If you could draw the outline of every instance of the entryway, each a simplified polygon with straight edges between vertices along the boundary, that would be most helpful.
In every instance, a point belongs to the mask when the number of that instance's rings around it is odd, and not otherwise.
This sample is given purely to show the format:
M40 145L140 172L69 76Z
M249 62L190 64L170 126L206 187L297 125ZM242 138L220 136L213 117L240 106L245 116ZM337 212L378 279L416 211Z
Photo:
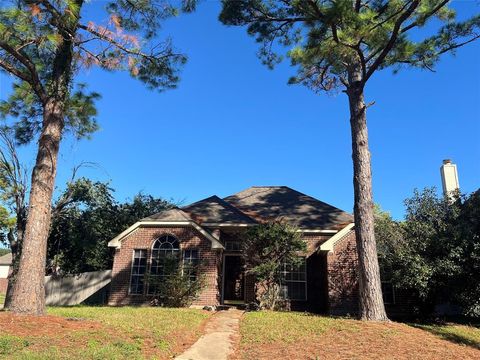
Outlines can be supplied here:
M233 305L245 303L245 284L244 263L243 258L239 255L224 255L223 278L223 303Z

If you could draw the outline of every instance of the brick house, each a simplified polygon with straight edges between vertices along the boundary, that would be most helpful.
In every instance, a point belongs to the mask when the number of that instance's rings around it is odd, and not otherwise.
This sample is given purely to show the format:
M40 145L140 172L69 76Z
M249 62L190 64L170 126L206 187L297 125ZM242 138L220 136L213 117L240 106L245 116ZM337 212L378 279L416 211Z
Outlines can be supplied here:
M355 313L357 304L357 263L353 215L285 186L268 186L264 187L252 187L223 199L213 196L184 207L167 210L143 219L130 227L109 242L108 246L115 249L109 305L145 304L149 302L149 289L144 277L146 273L162 275L158 259L167 254L173 254L186 263L200 261L199 270L206 277L206 286L195 301L194 305L212 305L248 303L255 299L254 280L251 275L246 275L239 249L239 244L247 228L269 220L281 218L297 226L307 244L308 251L303 255L303 264L295 269L285 267L282 288L283 296L289 300L292 309L305 310L334 314Z

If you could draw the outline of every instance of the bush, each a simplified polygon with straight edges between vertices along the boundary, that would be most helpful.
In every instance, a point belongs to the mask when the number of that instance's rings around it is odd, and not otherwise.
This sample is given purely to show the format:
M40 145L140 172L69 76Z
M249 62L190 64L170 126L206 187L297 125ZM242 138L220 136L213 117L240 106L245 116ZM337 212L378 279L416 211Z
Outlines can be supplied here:
M199 265L182 265L176 257L164 258L164 275L160 276L151 274L146 277L149 285L149 291L152 295L152 305L170 307L182 307L189 306L196 299L198 295L205 286L205 277L198 272Z
M281 221L273 221L251 228L248 232L246 238L242 243L242 252L247 268L247 273L254 274L256 281L256 290L258 304L259 308L272 310L283 309L288 306L288 301L283 301L281 294L281 287L283 280L280 269L283 264L288 264L293 267L300 265L301 260L298 256L300 252L306 251L306 245L296 227L292 226L285 222Z

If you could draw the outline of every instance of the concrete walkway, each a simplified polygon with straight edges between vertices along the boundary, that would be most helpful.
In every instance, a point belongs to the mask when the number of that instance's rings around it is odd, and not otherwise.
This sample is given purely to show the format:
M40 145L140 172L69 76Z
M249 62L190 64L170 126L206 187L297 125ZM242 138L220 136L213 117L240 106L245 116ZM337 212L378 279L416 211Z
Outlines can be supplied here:
M239 339L239 321L244 311L233 309L224 311L219 311L210 319L206 326L204 335L186 351L175 359L180 360L226 360L230 354L234 351L236 345Z

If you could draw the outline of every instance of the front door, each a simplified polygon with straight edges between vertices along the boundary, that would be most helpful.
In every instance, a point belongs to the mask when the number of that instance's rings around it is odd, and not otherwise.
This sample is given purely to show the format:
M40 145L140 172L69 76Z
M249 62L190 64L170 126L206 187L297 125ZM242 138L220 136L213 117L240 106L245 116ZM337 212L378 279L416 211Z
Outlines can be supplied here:
M240 303L244 302L244 277L243 260L241 256L237 255L226 255L224 259L224 303Z

